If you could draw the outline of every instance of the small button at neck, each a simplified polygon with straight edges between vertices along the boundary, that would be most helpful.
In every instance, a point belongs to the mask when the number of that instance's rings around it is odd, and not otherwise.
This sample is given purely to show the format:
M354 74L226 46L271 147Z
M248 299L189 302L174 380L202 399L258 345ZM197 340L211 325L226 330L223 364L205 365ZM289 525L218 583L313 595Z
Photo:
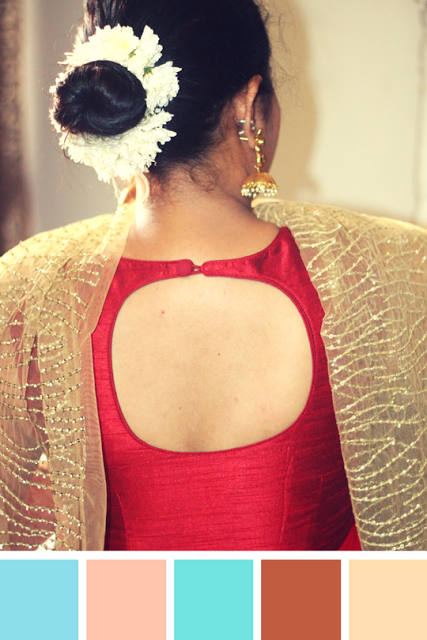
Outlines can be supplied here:
M180 260L177 265L177 269L178 275L183 277L188 276L194 273L198 273L202 271L202 266L195 265L191 260Z

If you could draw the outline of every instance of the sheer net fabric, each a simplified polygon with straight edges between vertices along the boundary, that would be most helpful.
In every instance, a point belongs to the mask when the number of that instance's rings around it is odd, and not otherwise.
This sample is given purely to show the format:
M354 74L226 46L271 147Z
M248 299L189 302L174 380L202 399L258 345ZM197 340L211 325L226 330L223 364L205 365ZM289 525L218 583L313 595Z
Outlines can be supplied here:
M0 263L0 375L1 393L0 416L0 544L2 549L24 550L43 546L60 550L99 548L103 544L106 496L96 403L93 388L92 358L90 335L94 329L129 226L130 217L124 212L116 217L105 216L40 235L21 244L4 256Z
M406 223L354 214L338 209L301 204L288 204L285 212L282 204L260 206L257 216L279 224L287 224L294 235L312 282L317 290L325 312L322 334L328 359L330 380L355 518L364 549L427 549L427 232Z
M134 215L133 203L122 205L115 216L104 216L40 235L19 245L0 260L0 544L2 549L35 549L41 546L58 550L103 549L106 514L106 490L92 364L91 339ZM364 549L427 549L426 425L427 307L427 233L406 224L376 219L329 208L276 202L257 207L257 216L290 227L326 313L322 333L328 357L330 378L355 517Z

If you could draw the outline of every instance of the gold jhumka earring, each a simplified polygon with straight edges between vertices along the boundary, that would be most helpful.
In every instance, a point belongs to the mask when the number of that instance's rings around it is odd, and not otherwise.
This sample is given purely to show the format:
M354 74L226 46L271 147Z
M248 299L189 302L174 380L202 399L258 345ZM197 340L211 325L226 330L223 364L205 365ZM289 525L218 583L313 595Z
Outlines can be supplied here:
M265 161L265 157L262 153L262 146L266 143L262 136L262 131L260 128L257 132L255 139L256 165L255 164L256 171L249 175L243 184L241 192L242 196L254 198L260 195L271 197L277 196L278 188L276 183L272 177L267 173L261 171L263 165ZM247 140L247 138L240 137L241 140Z

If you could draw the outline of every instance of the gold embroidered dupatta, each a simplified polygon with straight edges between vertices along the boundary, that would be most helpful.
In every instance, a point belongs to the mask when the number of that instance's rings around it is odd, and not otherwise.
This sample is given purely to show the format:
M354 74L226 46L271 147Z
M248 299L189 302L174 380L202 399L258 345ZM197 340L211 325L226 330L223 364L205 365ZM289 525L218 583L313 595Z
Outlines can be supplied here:
M25 550L42 546L59 550L103 549L106 512L106 490L93 374L91 336L95 328L134 215L132 207L122 206L115 216L103 216L39 235L19 245L0 260L0 544L2 549Z
M45 547L60 550L103 549L106 512L106 490L92 364L91 334L95 328L134 215L132 204L120 207L116 216L104 216L36 236L10 251L0 262L0 542L3 550ZM258 206L256 214L277 224L290 226L325 310L323 335L329 362L330 377L348 479L359 532L365 549L427 549L426 427L427 241L426 233L409 225L308 205L286 205L277 202Z
M339 209L302 204L278 204L260 205L256 215L277 224L289 226L299 247L302 257L325 311L322 333L328 360L329 374L344 460L356 522L364 550L427 549L427 232L405 223L355 214Z

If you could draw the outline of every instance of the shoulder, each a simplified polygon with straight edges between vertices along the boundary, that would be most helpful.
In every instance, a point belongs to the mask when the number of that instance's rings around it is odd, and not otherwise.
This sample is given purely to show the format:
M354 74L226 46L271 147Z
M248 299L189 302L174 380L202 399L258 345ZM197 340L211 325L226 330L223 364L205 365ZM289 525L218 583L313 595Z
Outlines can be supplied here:
M379 278L383 283L402 281L419 284L425 288L427 281L427 234L426 230L406 222L351 212L341 208L312 204L277 201L268 203L264 202L256 208L255 215L281 226L287 226L291 231L313 283L317 288L321 286L329 290L331 283L336 287L338 279L348 287L350 274L357 280L357 273L363 282L370 276L373 282Z
M44 307L50 291L57 297L67 297L67 293L64 288L64 283L68 281L68 290L72 287L81 289L86 278L83 264L96 261L95 255L101 251L96 248L101 246L108 233L115 215L105 215L73 224L51 231L41 233L22 242L0 258L0 331L11 324L17 324L28 323L37 316ZM71 299L72 293L68 293L67 303L68 307L75 303ZM89 272L94 270L89 266Z
M78 222L53 230L40 233L20 243L0 258L0 280L13 274L23 273L29 269L36 269L42 266L47 270L58 268L69 260L95 250L103 240L108 232L115 214L109 214Z
M408 222L356 213L337 207L303 203L277 201L269 203L264 202L255 208L255 215L281 226L289 227L306 262L314 259L319 263L346 263L345 268L353 261L363 261L378 264L405 261L407 270L420 267L427 261L427 231Z
M281 201L277 200L272 202L263 201L254 209L257 216L275 223L279 226L285 226L306 228L314 231L347 235L345 234L370 237L379 239L389 236L397 237L397 235L423 239L427 239L427 230L410 223L393 219L368 215L351 211L338 207L299 202Z

